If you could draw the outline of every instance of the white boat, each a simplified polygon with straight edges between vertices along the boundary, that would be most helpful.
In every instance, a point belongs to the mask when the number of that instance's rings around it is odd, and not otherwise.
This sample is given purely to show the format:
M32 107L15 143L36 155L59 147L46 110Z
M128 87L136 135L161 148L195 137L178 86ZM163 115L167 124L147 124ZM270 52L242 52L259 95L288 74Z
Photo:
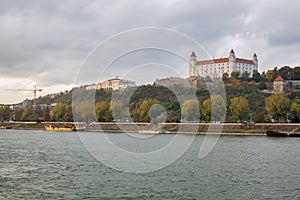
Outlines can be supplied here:
M163 130L139 130L139 133L148 134L160 134L171 133L169 131Z

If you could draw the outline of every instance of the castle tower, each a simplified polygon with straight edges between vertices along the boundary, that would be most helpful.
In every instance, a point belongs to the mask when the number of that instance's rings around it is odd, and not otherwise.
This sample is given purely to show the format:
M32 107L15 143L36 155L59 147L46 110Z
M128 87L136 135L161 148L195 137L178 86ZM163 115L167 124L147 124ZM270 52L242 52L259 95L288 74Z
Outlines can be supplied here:
M233 49L231 49L229 57L229 71L231 72L236 71L235 66L236 60L235 53ZM230 73L229 76L231 75Z
M231 49L229 57L229 61L231 61L235 62L236 59L234 50L232 49Z
M254 70L258 71L258 61L256 53L254 53L253 57L253 61L255 65L255 66Z
M193 52L195 51L193 51L190 56L189 63L189 77L196 76L197 76L196 73L195 68L197 64L197 58L195 53Z

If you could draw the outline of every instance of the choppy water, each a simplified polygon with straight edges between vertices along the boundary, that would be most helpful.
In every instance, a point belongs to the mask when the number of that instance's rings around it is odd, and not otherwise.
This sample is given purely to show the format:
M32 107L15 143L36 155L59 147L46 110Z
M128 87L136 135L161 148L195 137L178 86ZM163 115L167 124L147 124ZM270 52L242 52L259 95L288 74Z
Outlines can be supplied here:
M41 131L0 130L0 199L97 199L300 199L300 138L237 137L223 136L219 141L211 153L204 159L200 160L197 155L204 136L197 136L194 143L182 157L171 165L161 170L144 174L131 174L114 170L103 165L93 158L85 149L76 133L52 133ZM163 139L171 135L157 135ZM111 137L122 137L122 134L116 134ZM135 144L126 144L131 146Z

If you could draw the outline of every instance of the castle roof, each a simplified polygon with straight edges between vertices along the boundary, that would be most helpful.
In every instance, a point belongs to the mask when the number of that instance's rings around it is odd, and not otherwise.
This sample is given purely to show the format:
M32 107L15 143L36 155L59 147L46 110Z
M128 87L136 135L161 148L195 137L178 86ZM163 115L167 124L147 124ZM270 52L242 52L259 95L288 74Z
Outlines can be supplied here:
M230 53L235 53L233 49L231 49Z
M220 58L216 59L206 60L199 61L196 63L202 65L206 64L210 64L219 63L229 62L229 58Z
M219 58L215 59L207 60L198 61L197 64L200 65L210 64L219 63L224 63L229 62L229 58ZM254 66L254 64L253 60L246 59L240 58L236 58L236 62L241 63L249 64L253 64Z
M194 51L191 53L191 57L196 57L196 55Z
M254 66L254 64L253 60L246 59L240 58L236 58L236 62L238 62L248 64L253 64Z
M283 77L279 75L279 77L278 75L276 79L273 80L276 81L286 81L282 78Z

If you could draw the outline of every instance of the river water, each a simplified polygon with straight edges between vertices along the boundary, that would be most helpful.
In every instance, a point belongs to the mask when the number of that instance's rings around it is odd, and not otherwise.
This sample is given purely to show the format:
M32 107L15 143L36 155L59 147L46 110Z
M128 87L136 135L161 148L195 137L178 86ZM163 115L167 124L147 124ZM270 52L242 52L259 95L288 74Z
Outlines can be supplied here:
M91 156L82 144L77 133L53 133L41 131L7 130L0 130L0 199L141 199L300 199L300 138L269 138L262 136L221 136L213 150L203 159L199 159L198 154L200 145L205 136L197 136L188 150L174 163L160 170L154 172L135 174L117 171L102 164ZM170 135L157 135L154 146L158 143L174 136ZM122 134L113 134L115 138L122 137ZM132 148L135 144L126 143ZM100 133L86 133L90 134L102 134Z

